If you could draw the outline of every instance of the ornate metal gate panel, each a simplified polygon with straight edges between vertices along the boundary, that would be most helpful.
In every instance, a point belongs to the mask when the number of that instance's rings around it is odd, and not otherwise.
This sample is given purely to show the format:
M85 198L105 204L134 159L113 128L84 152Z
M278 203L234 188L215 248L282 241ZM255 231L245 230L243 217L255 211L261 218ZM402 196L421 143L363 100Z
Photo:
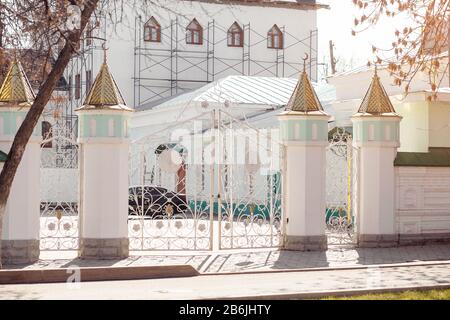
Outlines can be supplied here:
M329 143L327 150L327 159L326 198L327 202L326 211L326 220L328 239L329 245L351 245L356 244L356 236L358 204L359 156L358 150L352 146L352 135L343 128L337 127L330 132Z
M40 207L41 211L40 226L40 246L41 250L74 250L78 249L78 238L79 234L78 225L79 217L78 213L79 191L78 183L79 179L79 148L75 136L71 130L62 123L56 122L47 133L41 145L41 170L40 174L41 178L40 188L41 192L41 202Z
M131 147L130 162L129 213L129 237L131 250L212 250L212 231L213 227L211 191L214 168L213 164L205 163L204 159L210 157L207 150L214 151L207 146L211 143L211 134L203 134L201 127L209 127L211 122L211 113L207 113L183 123L178 123L176 127L168 128L133 143Z
M241 120L237 120L227 112L219 111L219 128L217 132L218 144L218 191L219 213L218 211L220 249L277 247L281 246L282 242L281 163L281 157L282 147L278 142L276 130L256 129L251 127Z
M272 131L252 128L243 121L237 120L225 112L217 111L208 112L170 128L166 128L132 143L130 157L129 216L129 237L131 250L199 250L276 247L282 245L281 170L281 147L276 136L272 137Z

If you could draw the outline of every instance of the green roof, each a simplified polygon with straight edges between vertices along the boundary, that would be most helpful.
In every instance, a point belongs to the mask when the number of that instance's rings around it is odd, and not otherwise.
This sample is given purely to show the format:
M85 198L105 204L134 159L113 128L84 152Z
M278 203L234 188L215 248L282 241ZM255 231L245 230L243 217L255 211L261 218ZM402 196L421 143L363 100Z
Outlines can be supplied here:
M433 167L450 167L450 148L430 148L428 153L410 152L398 152L394 164L396 166L410 166Z
M7 157L7 154L0 150L0 162L5 162Z

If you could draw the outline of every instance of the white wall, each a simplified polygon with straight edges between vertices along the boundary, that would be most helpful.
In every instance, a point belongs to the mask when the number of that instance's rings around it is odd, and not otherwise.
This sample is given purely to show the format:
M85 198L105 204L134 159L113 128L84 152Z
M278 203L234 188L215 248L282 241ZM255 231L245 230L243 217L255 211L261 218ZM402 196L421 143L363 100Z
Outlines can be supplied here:
M450 233L450 167L395 167L396 179L396 229L399 234L417 234Z
M400 124L400 140L401 144L398 152L427 152L430 144L429 135L432 130L431 129L429 118L429 105L424 98L414 101L407 101L393 105L395 109L403 118Z
M81 238L124 238L128 236L127 224L128 210L128 143L96 143L91 141L87 143L82 142L82 174L81 191L82 195L81 220Z
M40 146L38 142L32 139L27 145L23 156L18 168L12 184L5 215L3 223L3 230L2 239L11 240L39 239L39 219L40 215L39 206L40 201L39 196L39 181L40 177L39 164L39 160ZM5 152L9 152L9 150L12 142L0 141L0 149Z
M434 101L429 103L430 112L429 119L429 133L430 147L443 147L450 148L450 101L446 101Z

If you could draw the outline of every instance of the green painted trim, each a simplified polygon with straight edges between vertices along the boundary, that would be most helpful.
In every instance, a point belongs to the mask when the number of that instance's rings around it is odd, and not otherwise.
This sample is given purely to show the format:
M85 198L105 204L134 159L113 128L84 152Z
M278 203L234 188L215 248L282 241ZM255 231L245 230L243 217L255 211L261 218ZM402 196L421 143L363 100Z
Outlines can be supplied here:
M429 153L409 152L398 152L394 164L396 166L430 167L450 167L450 148L430 148Z
M380 142L387 141L399 141L399 122L387 121L362 121L360 122L355 122L353 132L354 130L354 139L357 141L361 141L365 142L372 141L376 141ZM390 138L386 139L385 133L388 126L390 133ZM371 126L373 129L373 137L370 137Z
M29 111L0 111L0 121L3 127L3 130L0 130L0 135L15 136L19 128L17 124L18 118L21 117L23 122L28 112ZM41 120L39 120L33 131L33 136L42 136L41 129ZM0 127L1 129L1 124Z
M293 141L328 141L328 121L323 119L319 120L311 119L285 119L280 121L280 131L282 140ZM313 139L313 125L317 126L317 134L316 139Z
M128 138L128 129L125 133L125 124L128 120L128 117L123 115L109 114L83 114L79 116L79 137L84 138L90 137L105 138ZM95 121L96 125L96 130L95 135L91 135L90 125L91 127L91 121ZM114 124L114 130L113 135L109 135L109 123L111 119Z
M3 129L0 133L0 134L7 135L15 135L18 130L17 122L17 118L22 117L23 120L28 112L20 111L0 111L0 122L1 120L3 125Z

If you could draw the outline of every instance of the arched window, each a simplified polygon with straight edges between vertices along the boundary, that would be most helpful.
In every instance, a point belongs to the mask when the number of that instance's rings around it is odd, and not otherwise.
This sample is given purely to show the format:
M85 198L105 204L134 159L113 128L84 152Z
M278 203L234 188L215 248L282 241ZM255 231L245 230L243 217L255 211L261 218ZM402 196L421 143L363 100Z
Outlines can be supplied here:
M235 21L228 30L228 46L233 47L243 47L243 35L244 37L243 31L239 24Z
M188 44L201 45L203 44L203 29L199 22L194 18L189 24L186 29L186 43Z
M282 49L283 47L283 33L276 24L268 31L267 38L267 47L269 48L278 49Z
M153 16L145 23L144 28L144 41L149 42L161 42L161 26Z
M42 138L44 141L52 138L52 125L47 121L43 121L41 125L41 128ZM44 148L52 148L52 140L46 142L44 142L42 146Z

